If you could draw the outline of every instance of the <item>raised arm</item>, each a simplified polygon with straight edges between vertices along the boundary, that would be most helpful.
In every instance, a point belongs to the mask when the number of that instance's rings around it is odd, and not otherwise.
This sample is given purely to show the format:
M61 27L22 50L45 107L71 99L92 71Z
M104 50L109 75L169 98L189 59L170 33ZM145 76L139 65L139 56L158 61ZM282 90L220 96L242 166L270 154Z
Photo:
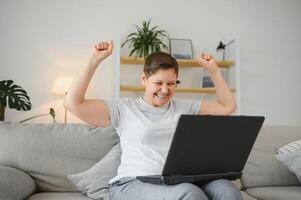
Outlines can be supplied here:
M86 122L97 126L101 126L105 127L110 125L110 117L108 107L104 100L95 100L85 99L85 94L92 77L100 63L110 55L111 55L113 48L113 42L111 41L110 43L106 42L102 42L94 45L92 49L92 54L86 67L85 66L82 70L74 80L65 98L64 102L64 106L72 113L80 119Z
M216 90L216 96L217 96L216 100L212 101L202 101L201 105L201 109L199 114L226 115L229 115L233 113L236 109L236 104L235 99L228 85L222 76L222 75L220 71L214 58L210 55L206 53L204 53L198 57L198 60L199 64L206 68L208 71L208 73L212 80Z

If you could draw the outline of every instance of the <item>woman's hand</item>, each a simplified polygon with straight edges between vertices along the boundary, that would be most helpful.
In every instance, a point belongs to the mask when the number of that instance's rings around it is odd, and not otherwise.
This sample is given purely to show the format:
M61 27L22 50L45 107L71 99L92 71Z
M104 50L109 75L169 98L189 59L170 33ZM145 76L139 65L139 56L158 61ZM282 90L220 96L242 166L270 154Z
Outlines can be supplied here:
M213 74L217 72L218 71L218 67L216 62L215 60L210 54L206 53L202 53L197 59L199 64L207 69L209 74Z
M111 39L110 43L106 42L103 41L94 45L92 49L92 55L95 60L96 58L96 61L100 62L107 58L108 56L112 54L113 46L113 42Z

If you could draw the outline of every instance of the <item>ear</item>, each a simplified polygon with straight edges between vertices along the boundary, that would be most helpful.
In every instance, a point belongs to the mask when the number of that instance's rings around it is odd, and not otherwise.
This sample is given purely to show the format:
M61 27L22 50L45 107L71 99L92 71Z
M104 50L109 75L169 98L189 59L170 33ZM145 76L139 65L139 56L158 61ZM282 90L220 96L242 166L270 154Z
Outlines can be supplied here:
M146 83L147 78L144 72L142 72L140 77L141 85L144 86L145 86L145 81Z

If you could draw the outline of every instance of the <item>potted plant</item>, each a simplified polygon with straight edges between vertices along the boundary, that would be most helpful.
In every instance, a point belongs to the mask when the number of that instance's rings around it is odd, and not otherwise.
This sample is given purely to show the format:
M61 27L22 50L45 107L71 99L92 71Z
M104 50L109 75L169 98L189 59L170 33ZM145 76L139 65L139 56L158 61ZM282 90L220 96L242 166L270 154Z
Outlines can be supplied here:
M29 96L28 96L26 91L21 87L17 85L11 80L2 80L4 81L0 81L0 121L4 121L5 117L5 109L8 105L9 108L19 110L26 111L30 110L32 105L31 104Z
M129 56L133 55L135 53L137 58L137 56L142 57L146 57L151 53L157 51L161 51L162 48L167 50L167 46L161 41L161 39L166 38L168 38L166 30L158 29L158 26L150 27L151 19L150 20L142 22L142 26L140 29L140 27L136 25L136 32L131 33L127 36L126 40L122 44L121 48L122 47L127 43L129 43L129 47L132 48L130 53Z

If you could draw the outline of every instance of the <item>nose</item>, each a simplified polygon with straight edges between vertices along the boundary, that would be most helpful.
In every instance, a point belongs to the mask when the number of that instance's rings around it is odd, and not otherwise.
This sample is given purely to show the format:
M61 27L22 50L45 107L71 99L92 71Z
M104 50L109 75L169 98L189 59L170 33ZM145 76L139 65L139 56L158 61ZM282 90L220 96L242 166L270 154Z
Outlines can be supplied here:
M165 84L164 83L161 87L161 92L165 94L167 94L169 90L168 86Z

